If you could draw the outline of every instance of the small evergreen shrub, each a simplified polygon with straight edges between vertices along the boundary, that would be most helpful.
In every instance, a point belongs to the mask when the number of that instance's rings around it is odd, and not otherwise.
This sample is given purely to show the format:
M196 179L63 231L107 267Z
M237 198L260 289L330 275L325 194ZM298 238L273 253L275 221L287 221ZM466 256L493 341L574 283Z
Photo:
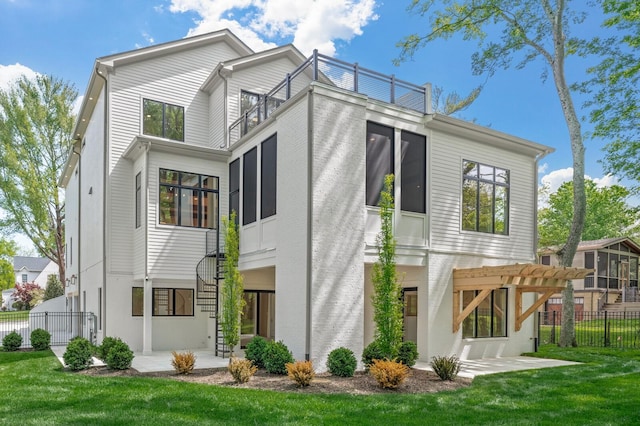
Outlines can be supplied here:
M295 381L298 387L307 387L315 377L315 372L313 368L312 361L297 361L293 363L287 363L285 366L287 373L288 377L294 381Z
M3 337L2 344L5 351L17 351L21 346L23 341L22 336L14 330Z
M246 383L255 373L258 369L251 360L246 359L242 359L232 358L228 366L228 370L234 379L235 383Z
M383 360L374 359L369 369L370 374L374 377L380 386L385 389L397 389L409 375L409 367L397 361Z
M286 364L295 362L292 354L286 345L281 341L276 342L274 341L268 341L263 360L266 371L273 374L280 374L282 375L287 374Z
M379 343L375 340L369 344L364 350L362 356L362 361L365 365L365 369L368 370L371 365L373 360L376 359L381 360L387 358L382 352Z
M260 336L255 336L248 342L245 348L245 358L253 362L253 364L259 368L264 368L264 356L267 346L267 340Z
M196 357L193 352L189 351L182 353L178 353L174 351L172 353L173 358L171 364L174 368L178 374L188 374L192 373L195 365Z
M93 363L92 356L94 351L94 347L87 339L80 337L75 337L70 341L64 354L63 355L63 359L66 365L72 370L77 371L85 369Z
M343 377L353 377L357 365L357 361L353 352L347 348L341 347L331 351L328 357L327 364L327 368L333 375Z
M97 357L106 362L107 356L111 348L116 342L121 340L118 338L108 336L103 338L102 343L97 348Z
M431 365L435 373L439 376L441 380L453 381L459 372L461 367L461 361L455 356L453 355L449 357L445 356L435 356L432 358Z
M50 344L51 336L49 332L43 329L39 328L32 331L30 335L31 346L32 346L34 350L38 351L42 351L46 350L50 348Z
M130 368L134 355L127 344L123 340L118 339L115 343L113 343L108 352L104 361L105 361L109 369L120 370L125 370Z
M400 346L398 352L397 361L398 361L411 368L416 362L419 356L416 343L411 341L404 341Z

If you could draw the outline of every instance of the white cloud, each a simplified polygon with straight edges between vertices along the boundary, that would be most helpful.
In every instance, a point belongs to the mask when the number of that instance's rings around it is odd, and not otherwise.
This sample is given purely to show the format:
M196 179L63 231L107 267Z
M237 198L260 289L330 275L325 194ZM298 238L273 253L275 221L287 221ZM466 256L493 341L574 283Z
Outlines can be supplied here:
M546 207L548 203L548 196L553 193L557 192L558 188L565 182L571 181L573 178L573 167L569 167L563 169L555 170L545 175L540 179L542 188L543 189L539 195L539 207ZM599 178L593 178L585 174L585 179L592 180L598 188L606 187L620 184L618 180L615 176L609 174ZM545 171L547 165L546 163L540 167L539 170L544 168Z
M549 166L548 163L543 163L538 166L538 173L540 174L544 174L547 170Z
M0 90L6 90L10 88L11 84L17 80L23 75L27 76L27 78L35 78L38 73L27 67L18 63L12 65L0 65Z
M269 39L292 39L294 45L305 54L309 54L316 48L326 55L335 55L336 51L335 41L349 41L355 36L362 34L362 28L377 17L374 11L376 6L376 0L299 0L294 2L287 0L172 0L169 9L173 13L194 12L201 18L193 22L197 25L189 31L188 36L228 28L256 52L277 46Z

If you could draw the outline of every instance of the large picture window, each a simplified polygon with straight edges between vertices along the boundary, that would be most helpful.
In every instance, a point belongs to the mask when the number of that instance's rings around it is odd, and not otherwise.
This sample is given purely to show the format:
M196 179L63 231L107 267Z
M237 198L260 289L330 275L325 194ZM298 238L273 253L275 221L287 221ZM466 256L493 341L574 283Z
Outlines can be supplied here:
M141 188L141 173L138 173L135 178L135 227L138 228L141 226L141 207L142 207L141 203L142 199Z
M401 151L402 155L401 164L401 210L419 213L426 213L426 136L411 133L406 131L402 131L401 136Z
M245 225L255 222L256 220L257 200L257 148L254 148L244 154L243 165L243 218L242 223Z
M276 214L276 190L277 158L277 136L273 135L261 144L261 219L267 218Z
M463 160L462 207L462 229L466 230L507 235L508 233L509 191L510 181L509 170L499 168L471 161Z
M213 229L217 229L219 208L218 177L195 174L164 169L160 169L159 208L159 223L161 224Z
M492 291L490 296L484 299L463 322L463 338L503 337L507 337L507 288L500 288ZM463 291L463 309L467 307L471 302L481 291L476 290Z
M184 107L147 99L143 99L143 134L153 136L180 141L184 141Z
M194 290L190 289L174 288L153 288L152 291L153 298L152 303L152 308L153 316L194 316ZM144 289L141 287L132 287L132 316L142 316L144 313Z
M372 122L367 122L366 157L366 205L373 206L379 206L380 194L384 187L385 176L393 173L394 167L394 157L393 153L394 139L394 129Z

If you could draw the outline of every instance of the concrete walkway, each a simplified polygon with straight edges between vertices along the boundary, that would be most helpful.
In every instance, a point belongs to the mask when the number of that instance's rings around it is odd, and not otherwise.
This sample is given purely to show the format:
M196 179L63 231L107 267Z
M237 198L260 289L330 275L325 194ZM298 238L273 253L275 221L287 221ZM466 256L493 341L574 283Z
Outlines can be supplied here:
M558 360L519 356L517 357L491 358L472 360L463 360L461 369L459 377L473 378L480 375L535 369L576 365L580 363ZM140 372L149 372L170 371L174 369L171 365L172 355L170 351L159 351L145 355L136 352L131 367ZM214 356L214 351L206 349L192 350L196 356L196 368L200 369L213 368L224 368L228 365L229 359ZM61 346L52 347L53 351L63 365L63 354L67 347ZM414 368L433 371L428 362L418 360ZM105 365L99 360L94 357L94 366L101 366ZM244 353L238 353L237 356L244 357Z

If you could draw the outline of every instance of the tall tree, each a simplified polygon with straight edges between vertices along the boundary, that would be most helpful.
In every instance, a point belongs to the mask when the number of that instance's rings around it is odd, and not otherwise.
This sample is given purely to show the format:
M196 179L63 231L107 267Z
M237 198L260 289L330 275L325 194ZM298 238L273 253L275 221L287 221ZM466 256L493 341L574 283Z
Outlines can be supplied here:
M586 202L586 212L585 223L580 240L586 241L607 238L637 236L640 232L638 221L639 208L630 206L627 201L630 195L630 190L618 185L598 188L593 180L585 180ZM549 196L548 206L540 210L538 216L539 246L544 247L560 246L567 239L573 214L573 183L569 181L561 185L557 191Z
M12 288L15 284L15 276L13 264L13 257L15 256L17 249L15 243L0 238L0 290Z
M464 110L467 108L477 99L481 92L483 87L482 85L475 88L466 96L462 96L454 91L446 93L442 87L437 85L433 87L432 94L432 107L434 112L445 115L452 115Z
M571 23L580 23L585 17L569 9L566 0L440 0L413 0L410 9L414 12L429 17L430 27L424 34L415 33L406 37L399 44L401 50L400 59L409 58L428 43L437 39L448 39L455 35L461 35L466 40L478 40L479 50L472 55L473 74L493 75L497 69L508 69L517 58L516 68L522 68L535 59L542 59L546 65L546 70L550 69L568 130L573 160L574 177L573 194L573 217L568 238L558 253L562 266L571 266L583 228L586 209L584 183L584 147L581 125L575 110L570 87L565 78L565 58L580 41L566 38ZM575 345L573 285L569 282L563 294L563 317L569 320L563 322L560 341L561 346ZM433 8L436 3L444 7L437 9Z
M225 232L225 260L224 279L221 290L221 311L220 320L224 343L229 346L232 357L234 347L239 343L240 335L240 322L242 311L244 305L243 292L243 277L239 272L238 268L239 252L239 235L236 220L236 212L232 211L230 218L224 217L222 219Z
M595 39L588 44L585 51L603 56L602 62L589 70L593 78L582 85L583 90L591 92L595 86L593 98L586 104L593 108L590 115L591 122L595 125L594 136L603 138L610 141L606 146L603 162L607 171L634 181L633 190L640 191L640 164L637 160L640 156L640 2L625 0L599 0L607 17L604 23L604 27L615 30L613 36L602 39Z
M0 207L6 211L5 219L0 220L0 230L6 234L18 232L28 236L40 254L54 261L59 266L60 280L65 280L64 243L64 204L57 184L63 165L72 143L71 135L74 122L72 106L78 94L73 86L55 77L39 75L33 80L23 77L6 91L0 90Z
M393 214L394 206L392 192L394 176L388 174L385 178L385 187L381 193L379 207L380 205L381 230L377 237L378 262L374 263L372 271L373 293L372 299L374 312L374 321L376 325L375 338L381 351L387 358L392 359L396 357L402 341L402 309L401 288L397 279L395 252L396 241L393 235Z

